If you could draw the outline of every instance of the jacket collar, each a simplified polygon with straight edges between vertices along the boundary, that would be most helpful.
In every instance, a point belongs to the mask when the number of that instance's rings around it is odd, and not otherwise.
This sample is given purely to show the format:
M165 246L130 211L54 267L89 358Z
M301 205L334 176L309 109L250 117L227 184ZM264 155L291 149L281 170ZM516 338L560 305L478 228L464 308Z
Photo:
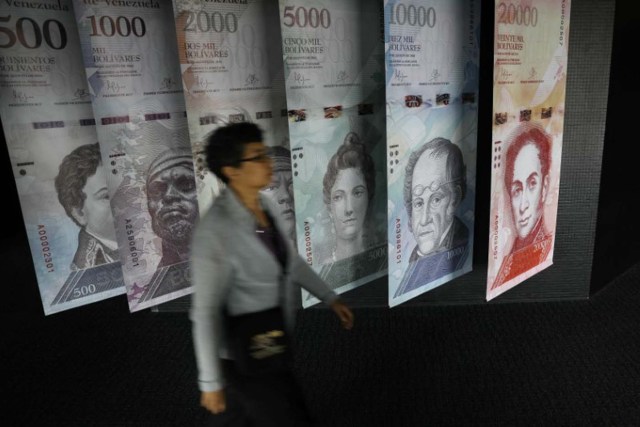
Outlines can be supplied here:
M235 218L238 226L252 230L255 230L258 224L255 217L242 203L236 194L227 185L221 192L219 196L224 207L227 211L231 218ZM268 204L265 199L265 196L259 193L259 198L261 206L269 215L273 216Z

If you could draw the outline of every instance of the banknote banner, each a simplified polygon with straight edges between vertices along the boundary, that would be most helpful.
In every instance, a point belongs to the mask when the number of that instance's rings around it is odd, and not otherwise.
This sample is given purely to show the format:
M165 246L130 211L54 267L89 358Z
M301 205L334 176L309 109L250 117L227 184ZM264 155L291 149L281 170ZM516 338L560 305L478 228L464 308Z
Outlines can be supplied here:
M206 211L222 185L205 166L206 162L204 151L207 136L218 127L235 122L253 122L262 129L265 144L273 149L274 167L273 182L263 192L274 201L285 224L290 225L286 231L292 242L295 242L295 223L293 207L292 178L280 32L278 0L261 0L221 3L174 0L178 48L189 126L190 138L196 156L199 206L201 212Z
M496 1L495 9L492 153L492 166L490 232L487 289L487 300L494 298L551 265L553 256L559 189L560 169L564 116L570 0L514 1Z
M298 250L306 261L336 292L341 293L385 275L387 270L386 217L384 92L384 60L381 4L360 0L330 0L309 2L281 0L279 8L290 141ZM303 290L303 306L307 307L319 301Z
M93 113L80 52L80 45L71 0L54 2L6 2L0 10L0 110L9 156L14 174L44 311L47 315L105 299L125 292L107 189L105 165L101 160Z
M389 306L394 307L472 270L477 135L480 1L449 0L407 1L388 0L384 2L385 27L387 135Z
M191 232L198 215L196 182L180 75L174 17L171 2L150 0L137 2L109 2L73 0L86 72L103 162L108 168L107 181L130 311L136 311L191 293L188 268L188 252Z

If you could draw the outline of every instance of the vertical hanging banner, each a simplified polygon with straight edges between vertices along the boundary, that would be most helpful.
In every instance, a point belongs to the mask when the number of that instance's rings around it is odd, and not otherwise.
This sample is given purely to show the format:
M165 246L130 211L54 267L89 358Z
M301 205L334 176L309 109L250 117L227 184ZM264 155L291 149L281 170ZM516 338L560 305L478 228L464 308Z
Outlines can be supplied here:
M552 264L559 189L561 152L563 131L570 0L516 1L496 1L495 16L492 174L491 197L491 214L487 290L487 300L496 297Z
M256 123L263 131L265 144L271 147L274 160L273 183L263 191L273 199L285 224L289 225L287 233L291 240L295 241L295 221L293 207L292 179L280 34L278 0L262 0L222 3L208 2L196 3L186 0L174 0L179 55L188 116L190 136L197 163L198 199L201 213L207 210L218 191L220 185L214 175L206 169L204 151L207 136L218 127L229 123L245 121Z
M298 248L300 254L338 294L385 275L387 266L386 219L384 89L384 66L381 4L367 0L330 0L307 2L292 0L280 0L280 15L291 148ZM303 306L307 307L319 301L303 290Z
M108 184L130 310L135 311L177 298L191 292L188 276L188 249L192 228L198 216L195 177L180 78L174 19L171 2L147 0L140 1L74 0L74 6L103 159L108 166Z
M0 10L0 112L30 246L44 310L47 315L125 293L107 188L105 167L102 163L80 50L80 46L71 1L5 2Z
M387 123L389 278L389 303L392 307L426 292L472 270L477 133L480 5L479 0L385 0L385 31Z

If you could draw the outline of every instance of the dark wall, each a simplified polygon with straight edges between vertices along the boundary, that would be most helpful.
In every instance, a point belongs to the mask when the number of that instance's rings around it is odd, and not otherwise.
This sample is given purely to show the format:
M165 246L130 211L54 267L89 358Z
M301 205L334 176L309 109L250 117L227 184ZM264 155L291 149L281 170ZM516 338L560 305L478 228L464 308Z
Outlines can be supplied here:
M640 180L637 173L638 167L637 157L630 153L637 151L634 146L638 139L634 131L638 115L637 101L640 97L637 67L633 65L637 60L637 30L640 23L640 6L638 2L618 1L616 8L609 97L599 208L597 223L592 282L592 294L600 290L613 279L640 260L640 223L637 210L633 208L634 200L640 193Z

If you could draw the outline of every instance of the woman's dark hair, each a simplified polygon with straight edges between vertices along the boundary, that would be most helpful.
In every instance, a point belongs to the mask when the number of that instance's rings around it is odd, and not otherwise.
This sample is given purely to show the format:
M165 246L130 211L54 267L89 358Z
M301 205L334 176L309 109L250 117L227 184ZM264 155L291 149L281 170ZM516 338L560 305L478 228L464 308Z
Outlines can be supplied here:
M369 202L373 198L375 190L375 167L372 157L367 153L365 145L361 141L356 133L351 132L346 135L342 144L331 158L328 164L327 168L323 181L323 199L325 204L329 207L331 199L331 190L337 178L338 173L342 170L350 168L357 168L362 174L366 184Z
M258 142L263 142L262 130L255 124L247 122L240 122L227 125L219 128L214 131L207 137L206 154L206 159L207 167L221 180L225 183L228 183L228 179L222 172L222 168L226 166L239 167L244 151L244 146L249 143Z

